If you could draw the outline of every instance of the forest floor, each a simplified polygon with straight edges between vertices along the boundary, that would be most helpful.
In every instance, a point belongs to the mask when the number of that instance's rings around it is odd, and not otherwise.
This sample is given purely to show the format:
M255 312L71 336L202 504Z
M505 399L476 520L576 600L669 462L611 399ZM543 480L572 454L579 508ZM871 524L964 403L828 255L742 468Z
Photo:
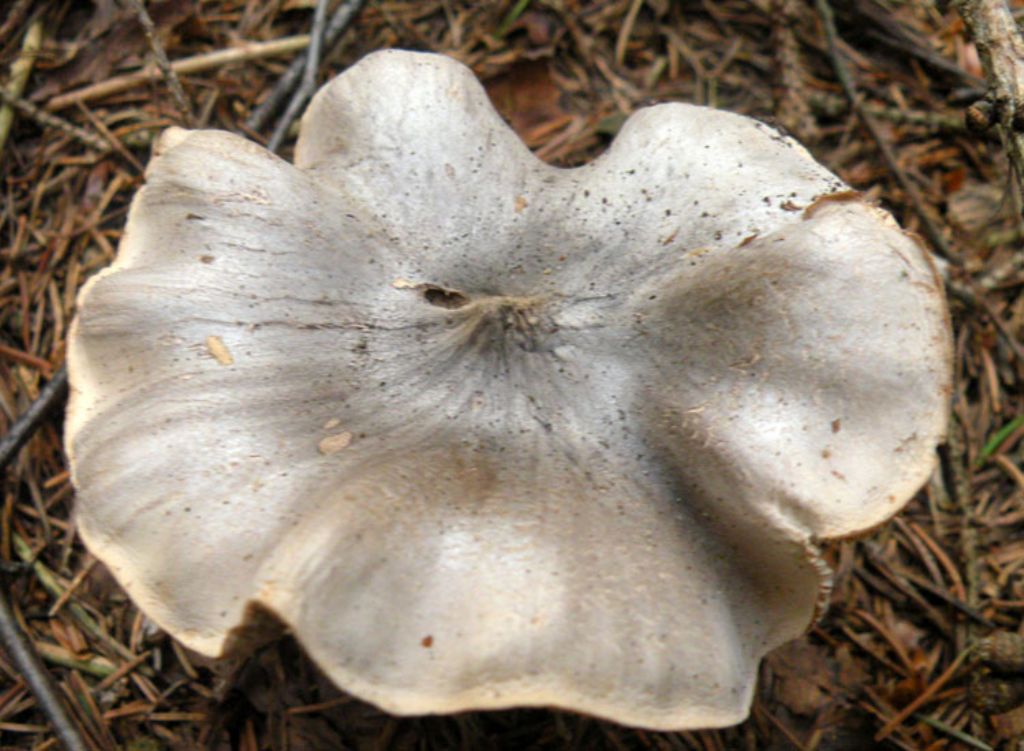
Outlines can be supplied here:
M1021 207L998 128L965 126L986 89L976 50L957 11L932 0L834 0L836 36L829 38L822 3L808 0L369 0L321 62L320 83L375 49L397 47L444 52L471 66L509 123L541 158L562 167L584 163L605 149L627 115L651 101L690 101L754 116L792 132L824 164L919 235L946 271L955 340L955 377L949 438L934 477L894 520L863 539L827 545L826 554L836 573L829 611L808 633L765 659L749 720L731 729L672 733L644 732L558 710L514 710L415 719L391 717L332 688L288 637L270 644L249 659L212 662L188 653L150 623L77 539L59 404L3 475L0 558L33 561L4 576L17 616L62 694L89 749L599 749L799 749L803 751L1022 749L1024 733L1024 534L1024 273ZM177 66L185 100L178 100L157 68L133 4L105 0L7 0L0 22L0 84L23 82L22 97L63 122L20 109L0 149L0 428L6 430L61 367L77 292L87 278L111 262L155 135L174 123L222 128L265 143L276 121L253 128L246 121L306 44L315 4L312 0L159 0L148 4L158 45ZM22 676L0 651L0 748L55 749L58 744ZM837 60L852 72L856 112L836 75ZM294 128L279 151L291 158Z

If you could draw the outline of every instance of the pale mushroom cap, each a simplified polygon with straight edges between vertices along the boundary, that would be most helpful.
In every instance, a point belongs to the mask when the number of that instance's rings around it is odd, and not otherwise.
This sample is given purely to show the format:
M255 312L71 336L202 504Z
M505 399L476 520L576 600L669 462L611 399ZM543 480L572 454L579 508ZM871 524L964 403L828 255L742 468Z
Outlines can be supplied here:
M942 289L926 256L884 213L859 201L795 142L748 118L680 103L647 108L630 117L608 153L586 167L560 171L536 160L501 120L468 69L445 57L389 50L371 55L319 91L304 118L294 167L238 136L222 132L169 130L133 204L116 263L86 285L68 344L72 392L66 432L83 538L148 614L189 647L214 656L226 649L254 606L275 612L339 686L396 714L550 704L657 729L722 726L745 717L760 657L808 627L829 577L813 541L867 530L893 515L927 478L944 426L950 383L950 342Z

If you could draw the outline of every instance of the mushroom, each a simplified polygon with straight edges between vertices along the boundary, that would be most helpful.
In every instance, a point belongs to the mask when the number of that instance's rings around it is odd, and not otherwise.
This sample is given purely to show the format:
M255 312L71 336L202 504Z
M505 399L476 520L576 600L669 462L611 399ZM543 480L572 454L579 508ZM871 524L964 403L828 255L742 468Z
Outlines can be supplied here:
M893 516L927 478L944 428L950 385L950 335L941 284L926 254L882 211L861 199L792 140L752 118L676 102L643 109L630 117L607 152L587 166L560 170L536 159L501 120L468 68L444 56L385 50L370 55L318 91L303 119L294 166L235 134L168 129L133 202L116 261L83 289L69 343L71 394L66 433L82 537L147 615L188 647L211 656L245 645L252 624L268 613L287 626L338 686L395 714L416 714L517 706L559 706L654 730L724 726L746 716L760 657L805 630L825 604L830 575L816 541L861 533Z

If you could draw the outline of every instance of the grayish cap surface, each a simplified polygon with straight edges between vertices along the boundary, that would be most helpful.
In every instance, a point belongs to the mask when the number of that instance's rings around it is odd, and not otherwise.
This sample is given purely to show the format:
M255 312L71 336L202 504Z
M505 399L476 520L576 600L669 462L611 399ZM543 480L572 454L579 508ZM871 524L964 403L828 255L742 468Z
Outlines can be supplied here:
M585 167L562 170L537 161L501 120L469 70L446 57L387 50L369 56L320 90L303 120L295 167L234 134L168 130L134 201L117 261L86 285L68 345L72 392L66 431L82 536L150 617L192 649L220 655L255 604L278 615L341 688L400 714L551 704L653 729L731 725L746 715L760 657L810 624L829 577L813 541L865 531L892 516L928 476L944 426L950 382L950 341L941 287L926 256L883 212L861 202L792 140L747 117L681 104L659 105L633 114L607 153Z

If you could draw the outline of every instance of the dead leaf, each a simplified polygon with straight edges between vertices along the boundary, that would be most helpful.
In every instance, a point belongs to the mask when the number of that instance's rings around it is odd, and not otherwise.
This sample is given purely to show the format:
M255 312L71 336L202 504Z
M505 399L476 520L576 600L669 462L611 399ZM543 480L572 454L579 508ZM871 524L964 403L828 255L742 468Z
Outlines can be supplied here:
M134 12L128 8L123 8L111 18L102 15L99 21L93 19L84 27L77 41L80 49L68 62L54 70L43 84L34 91L30 98L35 101L42 101L76 86L108 78L113 70L128 63L141 64L149 48L144 32ZM195 4L186 0L163 0L148 4L148 9L158 35L168 32L191 16L195 9ZM98 12L108 12L107 3L101 1Z
M991 716L990 720L998 736L1004 739L1024 737L1024 704L1008 712L998 715Z
M566 28L550 15L541 11L527 11L512 28L514 29L521 28L525 29L528 39L532 45L539 47L550 44L558 33Z
M856 658L850 644L842 644L836 650L834 656L838 669L836 675L838 685L842 687L847 694L852 695L858 693L871 677L863 662Z
M553 80L547 63L542 61L524 61L514 65L505 73L487 82L484 86L496 108L509 123L519 136L527 141L527 146L536 146L528 141L528 134L540 125L559 119L565 119L569 114L561 105L560 91Z
M992 183L967 180L959 189L949 194L947 201L947 212L950 222L965 232L973 234L989 229L998 220L1006 217L1011 204L1004 186Z
M778 682L775 694L781 704L794 714L802 716L815 716L832 701L833 686L829 677L831 672L826 648L804 640L798 640L789 643L772 652L766 659Z

